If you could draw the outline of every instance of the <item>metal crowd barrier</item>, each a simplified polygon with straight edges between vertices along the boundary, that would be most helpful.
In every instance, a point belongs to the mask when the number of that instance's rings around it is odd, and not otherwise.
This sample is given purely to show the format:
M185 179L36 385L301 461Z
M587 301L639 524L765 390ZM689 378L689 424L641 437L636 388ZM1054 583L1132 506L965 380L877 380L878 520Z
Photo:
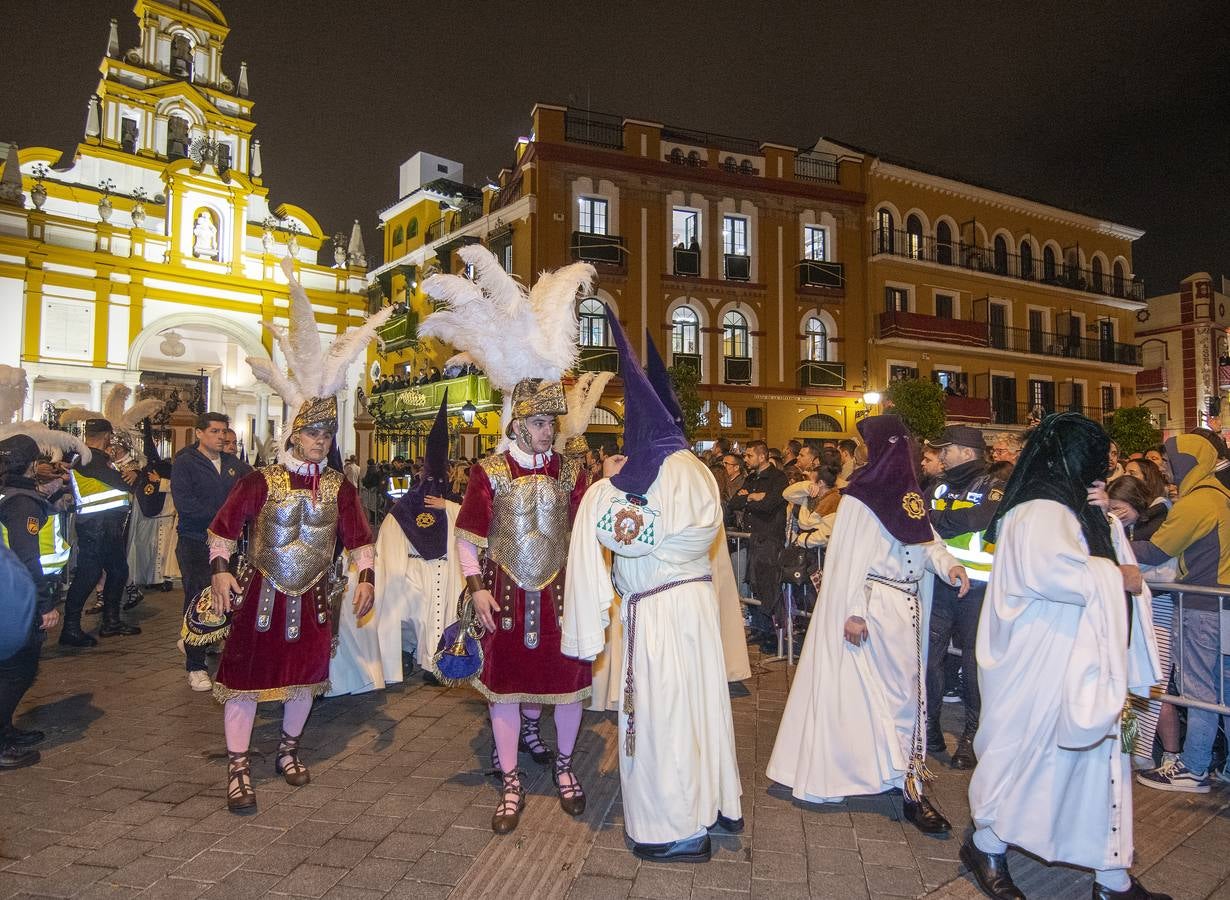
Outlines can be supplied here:
M794 652L794 620L796 613L793 594L787 586L783 584L778 589L784 591L783 598L784 622L782 626L777 628L777 651L774 655L762 658L761 663L769 663L785 660L788 667L795 665ZM751 583L747 577L749 565L750 541L751 536L750 532L728 531L726 533L728 544L734 544L730 551L737 584L741 587L746 583L750 589ZM753 596L741 596L742 605L759 607L763 605L760 599Z
M1230 708L1227 704L1226 656L1230 654L1230 589L1214 586L1206 586L1150 581L1149 585L1159 606L1163 608L1168 598L1173 607L1169 631L1174 639L1168 641L1177 694L1169 693L1170 672L1163 672L1167 692L1154 695L1154 699L1176 705L1200 709L1230 717ZM1210 675L1216 687L1216 701L1197 698L1190 695L1191 683L1185 685L1184 672L1189 671L1185 657L1185 612L1201 612L1211 614L1216 622L1217 642L1212 650L1214 671ZM1154 615L1155 626L1164 624L1164 611L1160 609Z

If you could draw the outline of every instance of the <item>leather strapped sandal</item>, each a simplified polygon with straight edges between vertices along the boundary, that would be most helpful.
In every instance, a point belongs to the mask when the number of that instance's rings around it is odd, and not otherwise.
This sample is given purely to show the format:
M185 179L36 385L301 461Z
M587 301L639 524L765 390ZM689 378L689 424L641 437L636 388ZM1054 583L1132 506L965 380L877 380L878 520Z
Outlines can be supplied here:
M227 809L233 813L244 814L255 812L257 807L256 796L251 778L249 753L246 751L241 753L229 753L227 796Z
M293 737L282 731L275 758L275 770L278 774L283 775L286 782L293 786L302 786L308 784L311 779L309 769L298 759L298 753L300 737Z
M541 739L539 730L540 719L527 717L522 712L520 716L521 724L518 750L530 753L534 761L542 766L551 762L554 754Z
M578 816L584 813L586 806L586 798L578 778L572 768L572 755L558 754L555 759L552 776L559 795L561 808L570 816ZM563 776L571 776L570 783L562 784L561 780Z
M521 783L522 772L515 770L511 772L501 773L502 785L502 799L491 821L492 831L497 834L506 834L511 832L517 827L524 804L525 791Z

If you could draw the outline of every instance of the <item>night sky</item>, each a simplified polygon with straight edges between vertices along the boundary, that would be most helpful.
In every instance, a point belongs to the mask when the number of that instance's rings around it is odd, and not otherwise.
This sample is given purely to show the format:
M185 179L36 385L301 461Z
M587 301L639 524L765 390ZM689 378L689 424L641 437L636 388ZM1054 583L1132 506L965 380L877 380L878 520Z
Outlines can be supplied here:
M368 250L379 249L375 212L397 200L397 165L420 149L464 162L467 180L479 184L511 161L514 140L526 131L533 102L568 104L691 128L804 146L823 135L869 148L893 159L1147 230L1133 257L1150 295L1175 291L1179 280L1197 270L1230 275L1230 9L1224 1L1007 3L767 2L422 2L418 0L222 0L231 27L223 67L233 79L246 59L270 200L303 205L331 232L362 221ZM83 133L87 98L96 85L110 17L119 19L122 52L138 42L131 0L4 0L5 49L0 74L0 139L70 150Z

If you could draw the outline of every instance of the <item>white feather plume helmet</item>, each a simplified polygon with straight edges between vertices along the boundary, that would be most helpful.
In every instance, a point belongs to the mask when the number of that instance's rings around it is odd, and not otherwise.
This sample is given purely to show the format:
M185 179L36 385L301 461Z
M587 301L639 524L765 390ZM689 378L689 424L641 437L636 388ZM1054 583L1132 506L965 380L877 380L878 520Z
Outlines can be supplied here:
M102 411L92 410L79 406L71 407L60 414L60 424L67 425L95 418L104 418L110 422L115 432L134 432L139 428L141 421L160 412L165 406L164 401L154 398L139 400L130 407L125 409L131 390L127 385L115 384L109 391Z
M10 423L20 412L25 402L28 391L28 386L26 372L21 368L4 365L0 365L0 424Z
M568 412L559 420L559 431L553 448L558 452L564 452L570 440L583 434L587 429L593 410L597 405L607 384L613 376L612 372L588 373L580 374L574 383L566 390L567 406Z
M578 354L579 325L575 305L578 292L590 290L596 273L589 263L575 263L541 274L529 292L515 277L504 271L495 255L480 244L469 244L456 250L463 263L474 268L474 280L451 274L435 274L425 280L422 287L430 297L447 305L426 317L419 329L420 336L438 338L461 351L448 362L470 361L479 367L504 397L500 432L505 435L512 416L511 395L517 383L526 379L558 381L575 366ZM505 436L499 445L502 450L509 443Z
M297 410L312 399L335 396L345 385L347 369L375 338L377 329L388 321L394 307L387 307L370 316L362 326L338 335L326 353L322 348L320 333L310 299L295 275L293 261L286 256L280 264L288 280L290 301L288 315L288 325L284 327L265 320L263 324L273 335L287 362L288 372L282 372L268 360L248 356L247 361L257 379L268 385L289 405Z
M0 426L0 442L17 434L26 434L38 444L40 452L56 462L73 453L79 454L81 463L86 464L91 460L91 451L83 441L71 433L49 428L41 422L29 420Z

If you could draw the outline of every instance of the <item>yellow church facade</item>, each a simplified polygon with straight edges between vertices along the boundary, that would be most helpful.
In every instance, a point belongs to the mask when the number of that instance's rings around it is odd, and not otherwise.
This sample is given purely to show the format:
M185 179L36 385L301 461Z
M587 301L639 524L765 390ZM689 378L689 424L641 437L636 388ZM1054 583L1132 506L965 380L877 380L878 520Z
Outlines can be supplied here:
M31 385L25 416L45 419L69 404L98 409L111 384L179 400L175 446L190 438L184 413L194 406L227 413L250 454L274 433L287 414L279 398L254 379L245 361L249 355L284 363L260 322L286 320L287 292L279 261L288 255L315 308L323 338L361 323L366 309L366 257L357 223L348 235L329 236L308 211L289 203L270 206L245 65L223 67L223 51L229 28L219 5L203 0L187 4L137 0L134 7L136 44L122 51L119 24L112 19L97 91L87 102L84 137L71 156L44 147L4 148L0 193L0 307L13 327L0 330L0 362L24 367ZM359 362L351 374L339 438L344 451L367 454L366 430L355 439L353 389L362 384L365 366Z

